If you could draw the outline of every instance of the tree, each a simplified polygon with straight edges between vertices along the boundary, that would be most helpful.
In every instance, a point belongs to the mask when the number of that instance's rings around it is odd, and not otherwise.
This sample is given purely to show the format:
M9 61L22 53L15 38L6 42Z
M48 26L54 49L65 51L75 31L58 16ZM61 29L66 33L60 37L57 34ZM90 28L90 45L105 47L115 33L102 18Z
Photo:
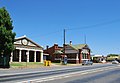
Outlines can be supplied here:
M120 56L118 54L108 54L107 57L111 57Z
M8 63L10 59L11 53L14 49L14 43L15 35L17 35L13 32L11 31L13 30L12 21L9 14L5 8L5 7L1 8L0 9L0 66L5 66L7 64L8 64L7 67L9 64Z

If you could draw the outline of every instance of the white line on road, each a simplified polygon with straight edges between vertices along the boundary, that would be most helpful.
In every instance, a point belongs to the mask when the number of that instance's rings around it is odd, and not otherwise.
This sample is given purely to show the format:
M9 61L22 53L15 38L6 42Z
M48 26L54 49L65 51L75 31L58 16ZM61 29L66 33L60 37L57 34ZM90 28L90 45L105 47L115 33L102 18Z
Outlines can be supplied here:
M68 67L62 68L60 68L60 67L56 69L52 70L54 69L50 70L43 69L42 71L38 70L33 72L34 71L28 72L24 72L24 74L34 73L47 72L53 71L57 71L65 69L70 69L79 68L78 65L77 67L67 68ZM22 73L12 73L10 74L1 74L0 76L4 76L13 75L18 75Z
M81 71L70 73L58 75L47 77L33 80L26 81L18 82L19 83L37 83L40 82L38 83L42 82L49 81L53 80L66 78L79 75L83 75L97 72L104 71L110 69L120 68L119 67L120 65L116 66L109 67L99 68L87 70Z

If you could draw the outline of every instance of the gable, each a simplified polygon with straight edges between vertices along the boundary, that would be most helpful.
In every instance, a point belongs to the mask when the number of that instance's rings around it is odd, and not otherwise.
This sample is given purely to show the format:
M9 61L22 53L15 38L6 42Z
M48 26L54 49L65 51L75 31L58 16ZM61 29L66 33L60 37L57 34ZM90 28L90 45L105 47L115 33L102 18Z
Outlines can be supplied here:
M66 45L65 48L65 53L77 53L78 51L69 45Z
M82 49L81 53L89 54L89 50L87 49Z
M32 46L36 46L36 45L27 39L25 38L17 40L13 43L19 45Z
M82 49L83 50L83 53L88 53L88 49L90 48L88 46L87 44L77 44L77 45L70 45L70 44L68 44L65 46L65 53L76 53L79 52L79 49ZM87 49L85 50L85 49ZM84 49L84 50L83 49Z
M87 44L81 49L90 49L88 45Z
M30 46L36 46L34 43L30 42L27 44Z
M88 45L86 44L79 44L75 45L72 45L70 46L77 50L82 49L89 49Z
M22 44L21 41L22 40L17 40L19 41L15 41L14 44Z
M23 37L17 38L15 40L14 45L21 46L23 46L34 47L41 48L41 49L43 48L31 40L24 36Z

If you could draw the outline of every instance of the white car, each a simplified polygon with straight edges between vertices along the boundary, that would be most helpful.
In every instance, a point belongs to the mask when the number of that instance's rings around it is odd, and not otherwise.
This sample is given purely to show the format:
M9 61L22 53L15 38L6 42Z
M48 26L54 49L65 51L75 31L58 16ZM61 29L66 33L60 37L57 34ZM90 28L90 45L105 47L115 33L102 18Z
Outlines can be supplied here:
M113 63L111 64L119 64L119 62L115 60L111 62Z
M94 63L90 60L83 60L82 65L92 65Z

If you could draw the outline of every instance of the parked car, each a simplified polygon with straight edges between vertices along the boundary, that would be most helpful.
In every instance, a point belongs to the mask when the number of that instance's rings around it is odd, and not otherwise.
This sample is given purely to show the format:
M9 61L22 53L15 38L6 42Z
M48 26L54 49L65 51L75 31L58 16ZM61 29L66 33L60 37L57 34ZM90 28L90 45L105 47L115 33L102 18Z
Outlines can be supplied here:
M116 60L112 61L112 64L118 64L120 63Z
M90 60L83 60L82 65L92 65L94 63Z

